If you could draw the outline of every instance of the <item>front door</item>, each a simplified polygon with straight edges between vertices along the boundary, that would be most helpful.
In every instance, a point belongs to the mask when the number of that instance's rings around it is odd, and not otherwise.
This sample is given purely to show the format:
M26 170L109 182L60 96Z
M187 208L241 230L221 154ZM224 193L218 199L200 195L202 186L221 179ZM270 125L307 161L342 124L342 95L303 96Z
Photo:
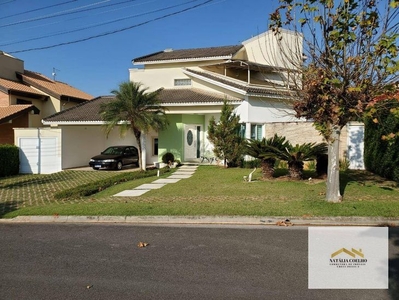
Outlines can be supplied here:
M191 124L187 124L185 125L184 136L184 160L188 161L193 160L194 160L200 157L200 140L201 126L199 125Z

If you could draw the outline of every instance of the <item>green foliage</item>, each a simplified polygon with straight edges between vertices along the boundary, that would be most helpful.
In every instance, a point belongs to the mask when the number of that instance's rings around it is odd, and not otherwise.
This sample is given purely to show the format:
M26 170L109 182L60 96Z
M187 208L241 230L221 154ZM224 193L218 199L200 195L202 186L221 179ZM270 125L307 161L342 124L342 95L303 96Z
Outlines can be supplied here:
M282 38L279 34L280 28L284 27L302 33L304 38L304 53L307 58L306 65L299 64L295 67L302 70L302 79L296 83L296 88L301 92L294 106L297 116L314 121L317 128L329 142L334 128L339 129L346 125L348 121L357 120L362 117L368 104L375 96L383 93L390 84L395 82L399 79L398 42L398 23L396 19L397 13L393 7L397 7L397 0L391 1L391 8L387 5L382 5L380 1L356 0L335 1L331 0L280 0L280 5L270 18L270 27L278 37ZM286 54L292 58L291 47Z
M120 135L123 136L130 130L134 133L138 147L140 169L146 169L142 165L141 154L142 156L141 134L148 132L151 128L156 131L162 130L166 128L168 124L165 114L165 109L160 105L159 94L161 90L151 92L147 92L148 88L142 88L141 83L129 82L124 82L119 85L119 90L113 90L111 93L115 95L115 100L103 104L100 109L101 118L105 121L104 129L107 137L115 127L119 127Z
M349 169L350 163L349 159L346 157L345 157L339 160L339 167L340 171L347 171Z
M289 142L284 137L278 136L276 133L274 136L268 139L263 138L262 140L258 140L254 139L248 140L246 146L246 154L251 156L260 160L262 169L263 178L272 178L274 174L274 166L279 152L284 151L285 148L289 146Z
M283 150L277 152L277 157L281 160L288 162L289 176L294 179L302 179L303 175L304 162L314 160L320 156L327 153L327 144L323 143L306 143L302 144L298 144L294 145L290 144Z
M3 144L4 145L0 145L0 177L15 175L19 173L19 149L17 146L13 145Z
M162 162L168 164L171 162L173 163L174 161L174 155L170 152L166 152L162 157Z
M385 137L390 134L399 132L399 118L390 113L390 109L397 106L397 102L390 101L379 104L385 108L383 110L379 108L379 122L374 122L374 119L370 118L365 118L365 131L364 142L365 146L364 153L364 160L366 169L383 177L399 182L399 137L388 139Z
M209 121L208 134L208 138L213 144L214 148L213 150L216 157L225 161L225 165L230 167L237 166L241 163L245 147L245 139L239 136L240 122L239 116L232 112L234 108L225 101L223 105L219 122L217 122L213 116Z
M64 190L54 194L54 199L74 199L92 195L97 193L110 187L121 183L129 181L158 175L157 174L157 170L150 170L144 171L125 172L113 177L91 182L87 184L81 185L70 189ZM166 168L163 172L169 172Z

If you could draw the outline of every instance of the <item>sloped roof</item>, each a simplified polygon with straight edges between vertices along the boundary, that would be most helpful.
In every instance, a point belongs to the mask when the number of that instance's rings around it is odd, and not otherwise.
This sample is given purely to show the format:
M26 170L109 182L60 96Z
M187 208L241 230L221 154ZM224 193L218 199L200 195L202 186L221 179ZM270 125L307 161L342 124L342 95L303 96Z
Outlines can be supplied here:
M102 122L102 119L99 113L101 105L116 98L113 96L102 96L70 108L61 112L55 114L43 119L44 123L75 122L91 122L95 123ZM183 89L163 89L160 93L160 100L163 105L172 104L195 104L202 103L206 104L217 103L222 103L225 99L228 101L241 101L241 99L217 93L203 91L199 89L181 88Z
M0 89L7 93L10 91L14 91L28 93L36 95L45 96L45 95L34 89L24 84L19 82L6 79L2 78L0 78Z
M0 124L7 122L25 113L27 113L33 110L38 113L38 109L33 105L11 105L9 106L0 106Z
M230 46L213 47L205 48L184 49L176 50L166 50L143 56L133 59L133 63L142 63L158 61L177 60L184 60L202 58L221 58L221 57L226 59L230 58L242 48L243 48L243 45L232 45Z
M25 70L23 74L19 74L22 78L23 82L25 82L41 90L42 90L50 95L59 99L62 97L72 98L71 101L83 101L92 100L93 96L84 92L65 83L59 81L55 81L39 73L34 72Z
M212 74L209 72L204 72L191 69L184 69L188 74L192 74L196 75L213 80L220 83L239 89L248 94L252 94L268 96L291 96L294 94L288 90L279 89L273 86L265 87L257 85L253 85L242 82L242 83L237 80L228 78L230 77L214 74Z
M113 100L116 97L112 96L101 96L89 101L80 104L63 111L59 112L48 117L43 119L46 122L100 122L102 121L101 117L99 113L101 105L108 102Z

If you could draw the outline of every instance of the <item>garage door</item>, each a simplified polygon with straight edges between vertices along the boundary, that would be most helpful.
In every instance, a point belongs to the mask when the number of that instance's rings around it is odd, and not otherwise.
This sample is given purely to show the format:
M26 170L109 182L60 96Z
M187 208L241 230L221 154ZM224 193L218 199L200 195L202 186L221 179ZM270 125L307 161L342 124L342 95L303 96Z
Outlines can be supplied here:
M39 147L37 138L19 138L19 146L20 150L19 154L20 160L20 173L25 174L34 173L32 174L37 174L39 169L38 167L39 163Z
M60 151L57 146L57 138L50 137L52 138L19 138L20 156L20 173L47 174L53 173L61 171L61 159L59 155Z
M348 125L348 158L350 162L349 169L365 169L364 162L364 125Z

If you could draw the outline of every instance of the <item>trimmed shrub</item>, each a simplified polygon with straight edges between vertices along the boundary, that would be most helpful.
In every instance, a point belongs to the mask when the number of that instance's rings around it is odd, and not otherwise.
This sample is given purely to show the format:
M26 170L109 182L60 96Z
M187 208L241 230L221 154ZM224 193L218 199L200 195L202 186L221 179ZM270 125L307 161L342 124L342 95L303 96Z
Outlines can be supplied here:
M92 195L112 186L118 184L125 182L157 175L157 170L150 170L148 171L140 171L128 172L122 173L110 178L105 179L92 182L88 184L77 186L77 187L59 192L54 195L54 199L58 199L79 198ZM164 172L169 172L169 170L165 168Z
M162 157L162 162L166 164L169 164L169 162L174 162L174 155L172 153L168 152L166 152Z
M18 147L14 145L4 144L5 145L0 145L0 177L10 176L13 175L17 175L19 172L19 149Z

